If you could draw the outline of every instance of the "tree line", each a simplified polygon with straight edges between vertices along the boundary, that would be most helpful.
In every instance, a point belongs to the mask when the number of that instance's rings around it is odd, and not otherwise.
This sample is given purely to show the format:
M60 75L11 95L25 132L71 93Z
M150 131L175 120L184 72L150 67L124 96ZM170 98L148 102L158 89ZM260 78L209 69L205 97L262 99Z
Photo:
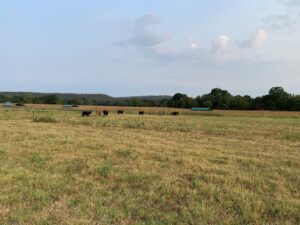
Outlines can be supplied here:
M179 93L175 94L172 98L167 101L167 106L170 107L186 108L195 107L205 107L213 109L248 110L279 110L296 111L300 111L300 95L295 95L287 93L282 87L274 87L270 89L268 94L254 98L248 95L243 96L239 95L234 96L230 94L227 90L223 90L219 88L212 89L210 93L199 96L195 98L188 97L187 95Z
M59 104L82 105L98 105L121 106L132 106L155 107L168 107L181 108L204 107L213 109L244 110L277 110L300 111L300 95L295 95L287 93L282 87L274 87L269 90L268 94L254 98L248 95L243 96L239 95L231 95L228 91L217 88L212 89L211 92L194 98L182 93L176 93L173 97L165 96L155 96L149 97L115 98L103 95L94 95L58 94L40 94L36 95L29 93L12 93L0 94L0 102L5 102L10 101L15 103L30 104Z

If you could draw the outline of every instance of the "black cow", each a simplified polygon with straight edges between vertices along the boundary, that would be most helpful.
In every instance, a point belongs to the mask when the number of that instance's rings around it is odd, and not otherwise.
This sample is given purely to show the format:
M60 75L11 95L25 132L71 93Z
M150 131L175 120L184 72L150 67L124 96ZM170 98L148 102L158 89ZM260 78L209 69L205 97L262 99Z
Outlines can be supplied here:
M117 113L119 115L124 113L124 111L122 110L118 110Z
M172 112L171 115L174 116L178 116L179 114L179 112Z
M85 116L89 117L91 115L92 111L82 111L82 117L86 117Z
M144 111L139 111L139 115L144 115Z
M109 115L109 111L105 110L103 110L103 116L108 116Z

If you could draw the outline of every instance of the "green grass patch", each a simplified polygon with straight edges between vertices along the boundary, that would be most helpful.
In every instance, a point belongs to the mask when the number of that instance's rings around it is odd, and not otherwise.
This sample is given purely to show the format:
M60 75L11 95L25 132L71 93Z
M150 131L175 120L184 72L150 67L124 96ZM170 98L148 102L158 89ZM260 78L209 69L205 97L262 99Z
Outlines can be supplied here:
M33 122L44 123L57 123L57 120L55 118L51 117L35 117L33 120Z
M134 152L130 149L119 149L115 151L115 153L118 157L125 158L129 158L133 153Z

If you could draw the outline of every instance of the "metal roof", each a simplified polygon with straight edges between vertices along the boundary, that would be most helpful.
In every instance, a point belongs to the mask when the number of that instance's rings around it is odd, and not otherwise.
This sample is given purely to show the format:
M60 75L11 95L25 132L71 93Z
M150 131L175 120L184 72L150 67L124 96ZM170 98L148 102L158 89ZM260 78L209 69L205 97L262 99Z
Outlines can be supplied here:
M202 107L195 107L190 110L197 111L210 111L211 109L212 108Z
M15 106L15 104L11 102L6 102L2 105L5 106Z

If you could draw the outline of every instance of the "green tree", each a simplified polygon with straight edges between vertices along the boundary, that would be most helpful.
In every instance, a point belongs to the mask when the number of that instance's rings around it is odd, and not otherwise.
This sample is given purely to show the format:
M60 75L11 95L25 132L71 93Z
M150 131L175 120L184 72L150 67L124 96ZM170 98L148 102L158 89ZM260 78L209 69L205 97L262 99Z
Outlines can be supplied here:
M167 104L169 107L184 108L190 108L194 106L195 104L195 103L194 99L187 96L186 94L177 93L169 100L168 100Z
M219 88L213 88L210 94L211 95L213 100L212 101L214 110L215 109L227 109L229 108L229 104L231 96L231 95L227 90L223 90Z
M58 96L56 95L49 95L45 96L45 102L43 103L48 104L59 104L60 102L60 100Z
M229 106L230 109L243 110L248 110L252 109L252 98L249 96L242 96L239 95L231 97L230 101Z
M203 102L202 106L204 107L211 108L213 107L213 105L212 101L208 100L204 102Z
M288 106L289 106L288 110L299 111L300 111L300 95L293 95L295 96L291 96L291 97L288 101Z
M291 95L286 92L285 91L282 87L272 87L269 92L268 101L271 102L274 110L284 110L288 108L288 101L291 96Z

